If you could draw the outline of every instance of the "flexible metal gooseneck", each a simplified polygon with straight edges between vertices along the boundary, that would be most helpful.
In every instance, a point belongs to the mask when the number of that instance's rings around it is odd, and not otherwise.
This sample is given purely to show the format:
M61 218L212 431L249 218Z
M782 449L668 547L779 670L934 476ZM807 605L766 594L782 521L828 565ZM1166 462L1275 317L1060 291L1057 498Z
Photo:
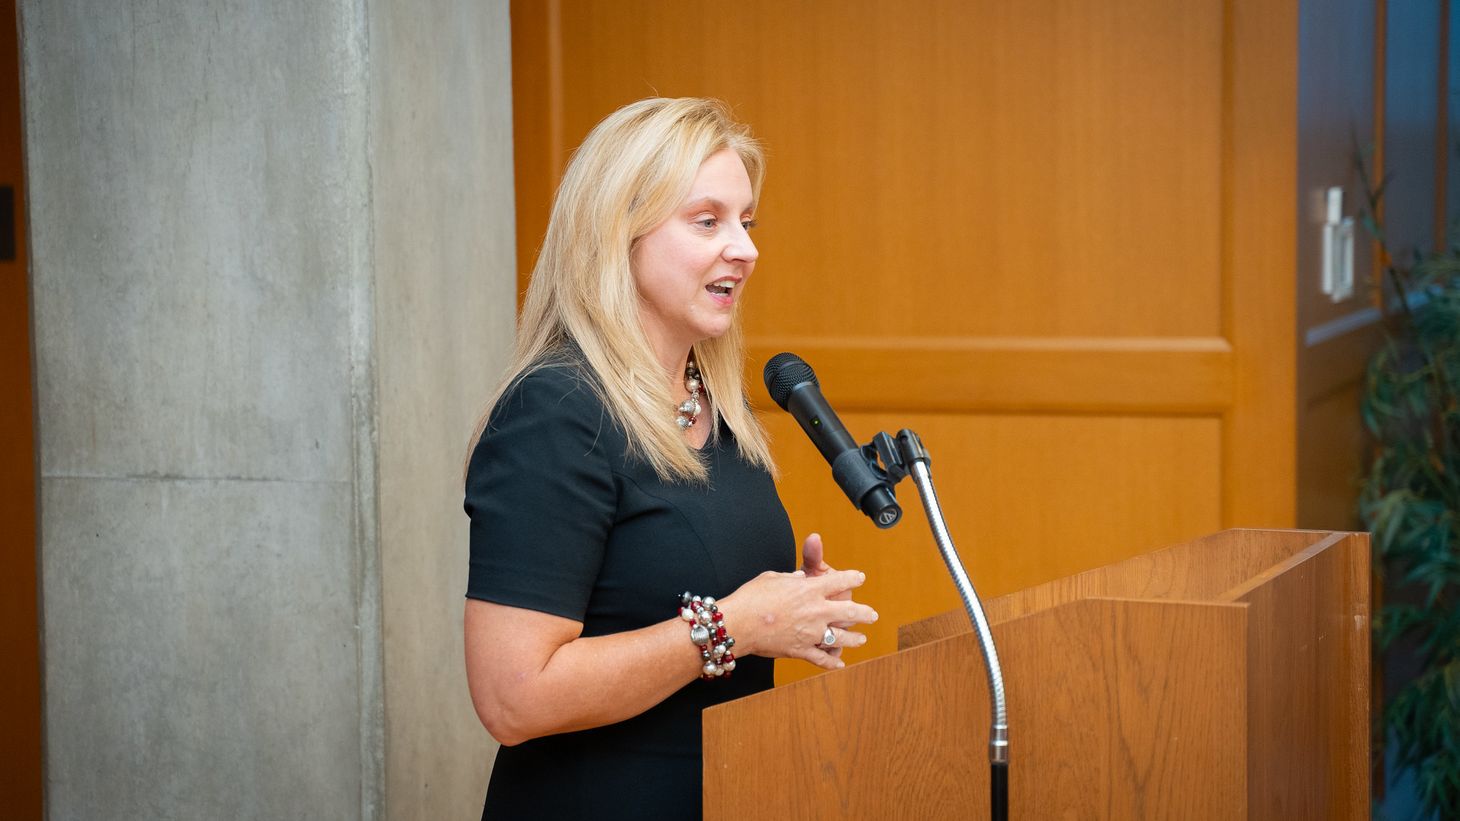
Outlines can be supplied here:
M899 432L897 439L901 456L918 489L925 513L938 548L958 591L976 633L985 662L992 712L989 747L991 814L994 821L1006 821L1008 810L1008 781L1009 748L1007 715L1002 671L990 627L980 601L949 533L930 473L930 459L917 434L905 429Z
M1003 678L991 631L979 600L949 534L931 478L929 454L915 432L903 428L895 439L880 431L869 445L857 446L820 392L819 382L810 366L789 351L770 358L763 373L767 390L777 405L791 413L833 468L833 475L852 503L883 529L895 525L902 516L891 489L905 476L913 476L938 548L973 624L985 662L993 712L989 746L991 811L995 821L1007 821L1009 742Z

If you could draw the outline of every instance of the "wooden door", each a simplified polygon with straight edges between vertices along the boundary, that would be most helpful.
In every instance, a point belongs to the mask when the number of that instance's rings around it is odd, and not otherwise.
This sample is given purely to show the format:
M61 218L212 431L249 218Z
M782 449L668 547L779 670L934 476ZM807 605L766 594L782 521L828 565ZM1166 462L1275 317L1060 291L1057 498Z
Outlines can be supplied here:
M841 497L818 454L760 387L760 368L776 351L797 351L818 371L825 393L859 441L907 426L923 435L953 534L982 596L995 596L1229 526L1291 526L1294 513L1294 295L1296 4L1262 0L1029 2L830 2L747 0L728 8L659 0L554 0L512 3L519 260L530 270L561 167L592 125L616 107L644 96L708 95L725 99L769 146L769 173L756 236L762 257L744 303L752 355L746 372L775 439L782 494L799 535L824 533L829 562L869 573L863 597L884 615L860 657L894 651L896 625L958 606L909 482L900 489L908 517L894 531L878 531ZM800 664L782 666L782 679L812 673Z

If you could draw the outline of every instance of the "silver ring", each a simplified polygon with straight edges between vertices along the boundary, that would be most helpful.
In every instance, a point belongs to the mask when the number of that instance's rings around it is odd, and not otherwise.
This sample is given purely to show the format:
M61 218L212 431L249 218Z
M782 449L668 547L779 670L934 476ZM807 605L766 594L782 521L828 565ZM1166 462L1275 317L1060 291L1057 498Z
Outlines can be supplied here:
M837 637L829 625L826 629L821 642L822 646L827 647L831 647L835 645L837 641Z

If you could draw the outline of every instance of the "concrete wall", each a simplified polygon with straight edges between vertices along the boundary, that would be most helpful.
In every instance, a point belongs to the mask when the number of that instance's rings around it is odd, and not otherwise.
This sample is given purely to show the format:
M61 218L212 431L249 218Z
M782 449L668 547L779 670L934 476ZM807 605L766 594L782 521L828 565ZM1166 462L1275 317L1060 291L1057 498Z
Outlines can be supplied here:
M379 391L379 509L385 642L387 808L390 819L446 819L479 817L493 745L472 710L465 683L461 631L467 554L461 480L467 440L488 392L500 375L513 334L515 280L508 3L483 3L478 0L413 1L371 4L371 102L375 162L373 203Z
M411 4L419 20L381 0L240 5L217 0L106 4L52 0L24 4L21 17L39 428L48 809L51 818L192 818L379 817L430 817L480 801L487 745L463 699L459 630L466 529L459 507L459 458L475 407L501 363L511 326L513 277L506 2Z

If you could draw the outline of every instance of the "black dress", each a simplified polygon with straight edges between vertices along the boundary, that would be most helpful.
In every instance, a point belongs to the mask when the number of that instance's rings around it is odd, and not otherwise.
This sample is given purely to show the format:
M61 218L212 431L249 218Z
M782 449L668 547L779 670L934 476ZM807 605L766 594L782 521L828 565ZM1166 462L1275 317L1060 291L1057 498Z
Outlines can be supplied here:
M597 397L581 366L569 361L535 370L503 394L469 463L465 508L471 519L469 597L580 620L585 638L638 629L675 617L679 592L724 597L763 570L792 571L795 560L794 534L769 474L740 458L733 436L724 427L703 452L709 471L709 485L661 482L646 464L626 457L626 439ZM701 817L701 712L705 707L772 687L772 660L746 655L728 680L694 681L645 713L614 725L534 739L498 752L486 798L483 819L688 819ZM685 625L686 654L693 652Z

